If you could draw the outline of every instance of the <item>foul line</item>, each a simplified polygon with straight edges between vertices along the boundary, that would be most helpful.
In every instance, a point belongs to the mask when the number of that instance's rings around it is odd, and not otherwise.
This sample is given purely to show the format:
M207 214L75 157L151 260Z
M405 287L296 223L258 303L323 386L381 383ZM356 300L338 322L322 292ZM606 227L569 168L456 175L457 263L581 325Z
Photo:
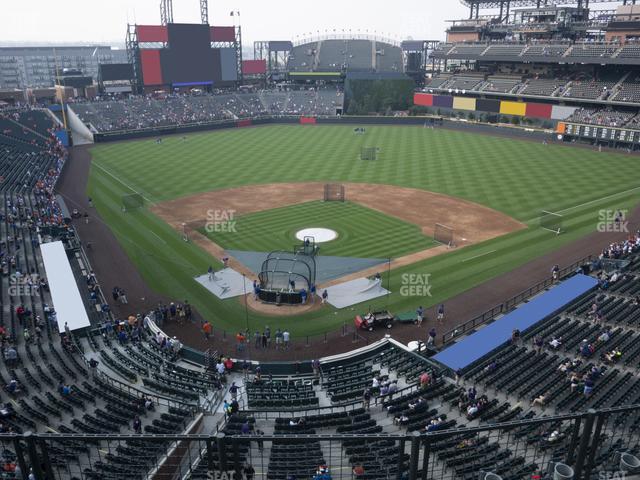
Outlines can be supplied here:
M461 263L462 263L478 258L488 255L492 253L494 253L498 250L494 250L487 252L462 260Z
M166 245L168 243L165 241L158 235L154 232L150 230L148 231L157 238L163 243Z
M96 163L92 163L92 165L98 168L110 176L133 192L140 195L143 199L152 204L156 203L152 201L146 197L116 176L101 166Z
M592 200L587 202L564 209L557 212L548 212L558 214L565 213L570 211L593 203L597 203L605 200L623 195L640 189L640 186L628 190L620 192L615 193L601 198ZM525 222L525 223L529 223L541 218L541 216L537 216Z

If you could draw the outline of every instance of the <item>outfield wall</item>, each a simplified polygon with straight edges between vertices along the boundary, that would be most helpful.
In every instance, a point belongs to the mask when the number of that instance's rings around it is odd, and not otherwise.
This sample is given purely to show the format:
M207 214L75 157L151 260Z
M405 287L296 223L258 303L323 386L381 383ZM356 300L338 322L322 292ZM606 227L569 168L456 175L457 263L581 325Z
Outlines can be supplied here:
M389 117L385 116L344 116L340 117L315 117L316 124L325 125L380 125L403 126L424 126L439 125L437 127L483 134L499 135L537 140L554 140L555 136L543 131L494 124L476 123L449 120L445 118L430 116ZM94 134L95 143L101 143L153 137L244 127L249 127L246 121L222 121L214 123L187 125L178 127L155 128L153 129ZM268 117L251 119L250 126L273 125L283 124L300 125L300 116L290 117Z
M418 92L414 94L414 105L418 106L429 107L443 108L466 111L472 111L480 113L488 113L553 120L564 120L573 114L580 107L564 106L541 103L509 101L505 100L483 99L470 97L430 94Z

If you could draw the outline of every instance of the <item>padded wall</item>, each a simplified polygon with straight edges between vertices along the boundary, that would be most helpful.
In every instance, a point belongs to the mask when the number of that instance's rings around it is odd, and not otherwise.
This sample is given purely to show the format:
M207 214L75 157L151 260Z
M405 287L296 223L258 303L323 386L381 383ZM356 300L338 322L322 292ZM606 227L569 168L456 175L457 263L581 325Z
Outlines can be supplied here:
M476 99L472 97L453 97L453 109L476 111Z
M521 102L501 101L500 109L500 113L502 114L520 116L524 116L526 112L526 104Z
M418 106L433 106L433 95L429 94L421 93L415 93L414 96L414 104Z

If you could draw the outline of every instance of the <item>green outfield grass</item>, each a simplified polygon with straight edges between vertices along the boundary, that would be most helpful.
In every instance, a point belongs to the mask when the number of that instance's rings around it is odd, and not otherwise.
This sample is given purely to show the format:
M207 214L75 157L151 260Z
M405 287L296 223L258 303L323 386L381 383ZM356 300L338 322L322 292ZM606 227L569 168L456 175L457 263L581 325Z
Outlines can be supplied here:
M308 181L334 181L393 184L445 193L492 207L529 224L530 228L392 271L390 281L392 295L377 302L395 312L415 309L420 304L433 305L596 230L599 209L633 208L640 199L640 170L636 156L603 152L461 132L417 127L367 127L367 135L354 137L352 127L330 126L273 126L193 134L184 142L178 137L168 138L159 146L152 139L94 146L88 194L146 280L155 289L173 298L188 299L217 328L232 330L245 326L244 311L238 300L219 301L191 279L216 261L200 248L183 242L179 234L146 209L124 214L121 210L121 196L136 191L141 192L150 203L203 191L257 183ZM352 320L354 312L324 309L305 315L276 320L250 313L250 327L260 328L265 324L289 328L294 336L320 334ZM431 273L432 298L403 297L400 293L404 273ZM566 233L555 235L539 228L537 219L542 209L562 213ZM377 161L359 161L361 145L377 146L383 152Z
M320 255L326 255L368 258L395 258L435 246L437 242L423 234L418 226L388 216L352 202L328 202L316 201L244 215L236 218L233 231L217 231L213 228L202 227L200 231L225 249L268 252L278 250L291 251L294 245L302 244L294 235L301 229L312 227L328 228L337 232L339 236L335 240L321 244Z

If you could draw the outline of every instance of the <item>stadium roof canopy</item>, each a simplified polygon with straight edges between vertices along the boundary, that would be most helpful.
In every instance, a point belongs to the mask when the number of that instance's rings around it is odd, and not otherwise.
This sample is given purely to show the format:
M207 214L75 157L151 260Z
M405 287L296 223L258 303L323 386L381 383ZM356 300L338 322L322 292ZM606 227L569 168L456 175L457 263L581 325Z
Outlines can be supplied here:
M477 7L478 6L482 9L495 8L499 8L501 4L510 3L511 7L517 7L540 6L544 4L544 0L460 0L463 5L470 7ZM561 0L556 3L556 6L563 5L575 5L585 3L580 0ZM592 0L592 3L622 3L622 0ZM552 3L551 1L546 3Z

